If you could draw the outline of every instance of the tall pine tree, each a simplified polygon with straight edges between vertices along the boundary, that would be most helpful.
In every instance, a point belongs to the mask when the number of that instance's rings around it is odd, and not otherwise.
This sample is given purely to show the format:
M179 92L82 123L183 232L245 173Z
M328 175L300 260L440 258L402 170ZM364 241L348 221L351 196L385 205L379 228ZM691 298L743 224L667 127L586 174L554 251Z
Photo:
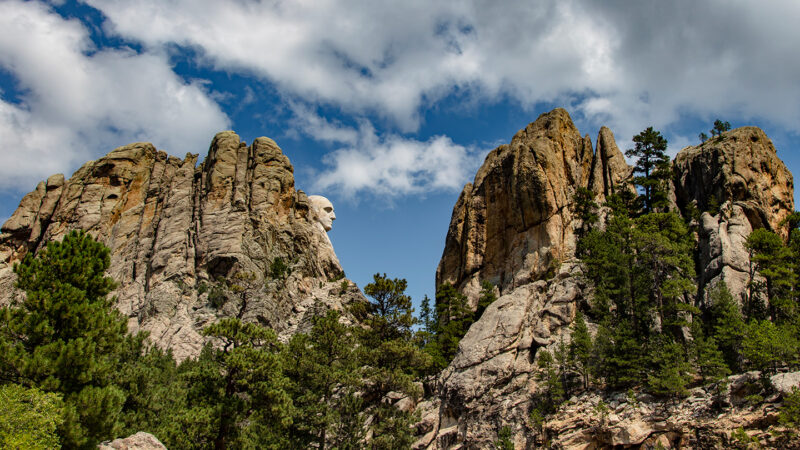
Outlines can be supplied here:
M114 381L121 355L130 344L127 332L126 319L112 307L114 300L106 296L116 287L114 281L103 274L110 264L109 249L82 231L72 231L60 242L51 242L35 256L29 254L14 269L17 275L16 287L25 291L25 298L18 304L0 309L0 375L4 380L62 394L64 402L64 421L59 430L64 448L89 448L104 439L113 438L122 428L121 416L126 394Z
M649 127L634 137L634 148L626 150L625 155L629 157L636 157L637 161L634 167L634 173L639 174L633 178L634 184L641 186L644 191L642 196L644 212L648 213L667 206L667 202L665 182L670 176L669 166L670 159L666 154L667 140L657 131Z

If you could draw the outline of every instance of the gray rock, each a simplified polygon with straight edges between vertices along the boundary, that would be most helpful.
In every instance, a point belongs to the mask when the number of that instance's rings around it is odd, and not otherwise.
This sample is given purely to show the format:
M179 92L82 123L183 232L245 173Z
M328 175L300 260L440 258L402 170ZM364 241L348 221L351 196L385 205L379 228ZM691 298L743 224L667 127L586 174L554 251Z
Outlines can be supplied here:
M774 375L770 378L772 385L780 394L784 396L792 393L793 389L800 389L800 372L792 372L790 373L782 373Z
M153 435L145 432L138 432L126 438L122 438L108 442L104 442L98 445L98 450L167 450L165 446Z
M0 240L0 303L6 303L20 293L13 289L13 264L75 228L84 229L111 248L111 264L108 273L119 285L116 291L118 309L129 318L130 331L147 330L152 341L164 348L171 348L178 360L197 354L206 341L199 330L222 317L235 315L273 327L282 339L310 327L312 317L330 308L344 310L347 303L364 299L357 287L348 281L347 289L341 290L343 272L324 229L309 213L308 196L294 187L293 166L272 139L259 138L248 147L231 130L215 135L204 162L197 167L198 155L188 154L183 160L169 156L147 143L137 143L118 148L96 161L87 162L65 182L63 175L52 176L24 198L11 218L3 225ZM237 272L253 275L242 295L224 287L235 280ZM272 272L275 263L283 263L285 271Z

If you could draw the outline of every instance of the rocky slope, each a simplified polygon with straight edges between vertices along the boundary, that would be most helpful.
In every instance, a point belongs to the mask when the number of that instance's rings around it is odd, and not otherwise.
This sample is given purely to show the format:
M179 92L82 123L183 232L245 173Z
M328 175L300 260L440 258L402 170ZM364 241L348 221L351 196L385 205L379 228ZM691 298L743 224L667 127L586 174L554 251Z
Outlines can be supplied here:
M25 196L12 217L3 225L0 240L0 301L8 303L14 295L12 264L76 228L85 230L112 249L109 274L118 282L117 307L129 317L129 329L149 331L152 340L160 346L172 349L179 360L197 353L205 341L198 331L223 316L239 316L271 326L285 336L307 325L316 308L341 308L343 304L361 297L354 284L336 280L345 276L326 234L304 192L295 189L292 164L272 139L258 138L249 147L230 131L215 135L205 160L197 166L198 155L188 154L183 160L170 156L147 143L137 143L118 148L101 159L84 164L69 180L56 174Z
M593 295L574 256L576 221L568 206L577 188L591 188L600 202L632 174L609 129L601 128L594 153L589 136L582 137L563 108L543 115L515 135L510 144L492 150L472 183L466 185L454 208L443 254L437 271L436 284L451 282L475 304L481 280L487 280L497 287L500 295L463 337L455 358L432 385L433 395L418 407L421 413L416 448L490 448L501 426L510 425L518 448L532 448L542 443L542 436L529 426L532 395L538 391L534 363L537 350L569 340L569 328L577 308L584 307ZM763 226L778 231L780 221L794 210L792 177L761 130L749 127L731 131L700 146L683 149L675 159L672 200L686 212L692 204L704 211L700 217L701 288L725 278L736 294L741 292L740 269L749 261L743 241L752 229ZM560 413L549 425L553 436L573 435L572 440L553 440L557 448L596 448L623 443L594 436L601 429L589 423L591 395L573 402L578 406ZM641 445L651 437L667 436L665 446L675 446L691 422L663 422L645 410L637 414L656 425L641 439L627 444ZM713 193L722 207L709 213L708 196ZM620 434L633 433L635 427L622 424Z

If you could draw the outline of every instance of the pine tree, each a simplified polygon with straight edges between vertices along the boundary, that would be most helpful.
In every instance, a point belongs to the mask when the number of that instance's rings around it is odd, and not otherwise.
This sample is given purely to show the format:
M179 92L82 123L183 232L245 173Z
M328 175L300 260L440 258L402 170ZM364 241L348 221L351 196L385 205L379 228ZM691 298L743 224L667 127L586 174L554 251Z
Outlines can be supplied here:
M692 255L695 244L694 239L687 229L683 220L676 213L653 213L636 218L631 244L636 254L633 270L636 274L634 284L647 295L647 303L654 309L662 330L671 333L677 340L680 336L681 328L688 325L686 318L689 312L699 313L688 301L697 291L694 283L695 273Z
M203 334L217 339L219 347L206 346L197 359L185 361L181 367L181 374L189 389L187 396L187 410L183 419L186 426L186 441L180 444L180 448L285 448L288 444L285 440L287 427L291 424L294 410L288 391L288 381L283 372L280 347L273 331L256 324L243 322L236 318L226 318L205 328Z
M571 329L572 329L571 338L569 346L569 359L574 369L581 377L584 389L588 388L592 351L592 339L582 313L578 311L573 322Z
M712 130L710 130L712 137L717 136L721 136L722 133L727 131L731 129L731 125L729 122L718 119L714 122Z
M417 399L422 393L414 383L418 375L427 371L432 363L430 357L417 347L412 327L416 322L411 305L411 298L405 294L406 280L389 278L385 275L375 274L373 283L364 286L364 291L371 299L370 303L356 305L353 311L367 327L359 329L359 362L364 369L362 373L364 382L362 391L365 407L372 417L370 425L373 437L369 444L370 448L394 448L408 446L414 442L411 427L412 421L411 414L399 410L392 405L387 396L391 391Z
M60 242L51 242L35 256L29 254L14 269L17 275L16 286L27 294L20 304L0 309L0 375L3 379L64 395L64 421L59 430L64 448L91 447L101 440L114 437L122 426L121 415L126 396L125 392L114 384L114 374L119 368L120 355L133 337L127 336L126 319L112 307L114 300L107 297L116 284L103 274L110 264L109 250L83 231L72 231Z
M537 367L540 369L535 378L542 384L542 387L537 404L537 409L544 414L549 414L555 412L558 407L565 399L566 392L562 377L563 373L556 359L547 349L543 348L537 352Z
M742 354L748 367L754 370L759 370L767 374L775 374L779 367L795 359L798 351L798 345L793 326L778 326L768 320L750 320L745 328L744 338L741 344Z
M579 239L586 235L597 223L599 220L598 210L599 206L594 200L595 196L594 192L584 187L579 187L573 196L571 207L574 213L580 221L581 225L576 231L576 235Z
M773 321L784 322L789 320L797 315L797 303L792 296L792 288L797 282L794 259L791 250L785 246L780 236L770 231L760 228L751 232L745 244L750 253L751 267L751 285L755 284L753 280L753 269L762 275L766 279L765 288L770 317ZM750 303L758 302L755 298L751 298Z
M322 449L337 448L348 442L358 444L357 436L337 434L337 425L354 413L351 409L352 399L357 396L361 376L355 349L356 345L355 330L339 322L340 312L331 310L326 315L315 318L313 327L308 334L297 334L293 336L285 352L286 374L291 381L289 390L292 396L297 412L293 426L296 445L304 448L311 447ZM359 410L355 415L363 425L365 419Z
M494 291L494 286L489 281L485 280L481 282L481 290L479 294L478 304L474 313L473 318L469 325L479 320L488 306L498 299ZM465 335L467 330L464 330Z
M672 398L683 397L688 394L687 386L691 379L691 366L687 360L685 350L680 343L669 340L662 335L659 339L654 339L651 346L648 365L651 369L647 377L648 389L655 394Z
M725 361L723 354L718 347L716 342L713 336L707 337L704 333L701 320L697 317L692 324L692 342L691 349L695 367L705 383L715 382L730 374L730 371Z
M709 334L714 337L729 369L734 373L738 372L741 368L742 359L741 354L741 343L744 338L745 324L742 315L727 286L724 281L721 281L710 290L709 297L711 305L710 309Z
M666 154L667 140L657 131L649 127L634 137L634 148L626 150L625 155L629 157L636 157L637 161L633 172L640 175L633 177L633 182L644 189L643 200L644 212L648 213L667 205L666 191L664 183L670 175L669 168L670 159Z

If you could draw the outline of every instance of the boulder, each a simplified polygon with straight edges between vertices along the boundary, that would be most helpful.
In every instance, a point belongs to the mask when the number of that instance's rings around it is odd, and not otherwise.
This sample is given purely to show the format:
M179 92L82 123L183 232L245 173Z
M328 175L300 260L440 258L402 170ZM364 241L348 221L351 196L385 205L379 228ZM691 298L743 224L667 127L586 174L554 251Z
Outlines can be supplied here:
M153 435L145 432L138 432L128 437L118 439L108 442L104 442L98 445L98 450L167 450L165 446Z

